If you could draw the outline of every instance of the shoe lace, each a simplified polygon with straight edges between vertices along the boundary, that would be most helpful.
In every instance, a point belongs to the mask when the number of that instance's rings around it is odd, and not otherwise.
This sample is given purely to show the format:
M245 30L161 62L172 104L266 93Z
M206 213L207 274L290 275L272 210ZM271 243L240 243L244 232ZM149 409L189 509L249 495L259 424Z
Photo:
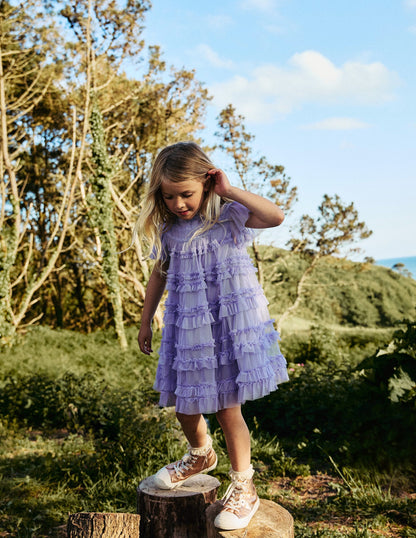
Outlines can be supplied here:
M178 478L186 471L191 468L193 464L194 464L198 457L198 456L190 454L191 453L186 453L182 458L182 459L175 463L174 468L175 473Z
M232 481L227 490L222 500L224 506L233 511L236 510L242 506L248 504L247 500L245 497L245 490L244 486L248 486L248 481L237 480L239 481Z

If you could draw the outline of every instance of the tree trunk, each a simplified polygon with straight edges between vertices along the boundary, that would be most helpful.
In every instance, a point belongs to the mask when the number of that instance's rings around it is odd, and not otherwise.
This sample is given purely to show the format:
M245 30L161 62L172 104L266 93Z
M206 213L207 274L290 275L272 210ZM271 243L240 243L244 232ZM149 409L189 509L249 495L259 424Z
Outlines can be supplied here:
M188 480L186 484L173 490L162 490L155 487L153 477L149 477L141 482L137 490L137 509L140 515L117 513L87 513L83 512L70 515L67 526L67 538L115 538L159 538L294 538L294 521L288 511L272 501L261 499L259 508L246 529L227 531L217 529L214 525L214 521L222 506L220 501L215 502L220 483L216 478L206 475L199 475ZM55 536L62 536L57 531Z
M214 519L221 509L221 504L219 501L209 506L206 511L207 525L207 538L294 538L294 522L292 517L288 511L272 501L261 499L259 509L253 517L248 527L244 529L226 531L215 528L214 523Z
M252 246L255 260L255 264L258 271L258 278L259 282L262 287L264 286L264 282L263 263L261 257L256 240L252 241Z
M128 346L123 321L123 310L119 277L118 272L119 267L113 211L113 204L110 189L110 184L114 169L107 152L102 116L96 101L94 102L90 117L90 121L92 141L92 157L95 167L94 174L91 178L91 185L93 193L89 201L91 210L89 216L93 224L98 229L103 249L101 270L108 290L114 316L114 323L120 346L126 350Z
M67 538L139 538L139 526L140 516L135 514L123 513L91 513L82 512L69 515L67 527Z
M187 481L184 485L172 490L162 490L155 487L152 476L141 482L138 489L138 511L141 517L140 524L140 538L207 538L207 525L205 513L207 506L216 501L217 490L221 483L215 478L208 475L198 475Z
M311 265L306 269L299 281L297 286L297 290L296 297L294 302L282 315L279 319L277 328L280 333L282 326L283 322L291 313L297 309L302 298L303 294L304 286L308 276L311 272L320 258L320 256L315 256L312 261Z

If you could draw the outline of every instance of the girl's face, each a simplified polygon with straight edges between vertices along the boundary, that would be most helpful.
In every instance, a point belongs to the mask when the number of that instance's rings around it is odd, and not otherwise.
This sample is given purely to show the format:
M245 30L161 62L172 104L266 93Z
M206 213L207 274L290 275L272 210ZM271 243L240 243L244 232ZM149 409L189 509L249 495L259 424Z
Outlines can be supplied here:
M161 184L161 192L163 200L169 211L183 220L190 220L197 215L203 203L205 191L204 185L202 182L195 180L188 180L180 182L174 182L164 179Z

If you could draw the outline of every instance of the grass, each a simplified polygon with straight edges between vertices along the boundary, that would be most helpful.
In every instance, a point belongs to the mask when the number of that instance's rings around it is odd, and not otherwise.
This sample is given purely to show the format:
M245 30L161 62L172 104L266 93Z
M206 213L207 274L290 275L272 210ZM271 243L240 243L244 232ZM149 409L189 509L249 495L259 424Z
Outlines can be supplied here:
M67 513L81 511L120 511L135 512L135 490L141 478L139 474L128 475L116 469L112 472L92 478L88 470L97 455L94 443L85 436L60 432L46 436L38 432L21 430L17 432L3 426L1 430L0 471L2 478L0 488L1 497L0 526L1 536L40 537L50 536L65 523ZM344 469L340 473L309 473L307 468L298 466L291 458L286 458L275 441L262 443L261 439L253 444L254 465L258 472L256 484L261 497L271 499L286 508L295 518L296 537L371 537L382 536L411 537L416 535L416 495L411 493L412 485L401 472L394 475ZM216 475L223 483L228 467L225 456L221 449L222 440L217 438L216 445L220 453L220 465Z
M56 535L65 523L68 513L83 511L117 511L136 512L136 488L141 480L165 464L181 456L186 446L172 410L159 410L156 404L157 396L151 388L158 358L141 356L135 342L137 329L128 329L129 350L121 352L112 332L99 332L88 335L39 327L31 330L13 349L3 351L0 365L0 536L43 538ZM376 467L352 461L345 465L331 429L326 439L321 414L316 412L317 427L311 407L332 396L327 392L344 387L343 398L348 396L347 385L341 385L346 370L333 369L334 381L328 380L330 369L323 364L307 370L296 365L293 383L286 385L294 393L277 391L276 401L282 400L289 407L281 413L291 413L292 433L278 435L260 421L261 415L250 417L253 465L256 469L256 485L261 496L275 501L290 511L295 519L297 537L372 537L379 536L416 537L415 464L393 461ZM300 362L307 343L312 357L315 347L330 355L340 342L329 338L321 327L315 330L315 341L293 339L294 359ZM219 466L214 473L222 483L220 494L226 489L229 465L223 436L212 416L209 420L219 458ZM369 345L365 333L372 339L377 332L348 329L343 349L352 345L353 353ZM294 442L296 428L305 430L305 418L311 423L311 434ZM367 449L375 463L378 449L367 440ZM315 399L305 400L305 409L300 404L313 387ZM275 425L284 417L277 414ZM342 426L337 419L331 427ZM389 336L384 332L381 341Z
M413 536L416 521L415 515L416 500L415 495L410 493L412 486L411 481L403 481L403 474L394 475L369 472L368 469L350 469L346 468L334 475L318 473L307 477L298 477L293 481L279 480L269 486L269 496L278 502L285 503L295 518L298 536Z

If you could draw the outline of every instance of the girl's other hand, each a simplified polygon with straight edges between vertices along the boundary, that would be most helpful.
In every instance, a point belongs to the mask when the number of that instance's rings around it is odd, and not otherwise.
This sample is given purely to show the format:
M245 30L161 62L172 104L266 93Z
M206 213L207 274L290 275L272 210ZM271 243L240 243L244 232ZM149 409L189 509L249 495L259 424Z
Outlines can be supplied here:
M230 192L232 187L230 182L226 174L220 169L212 169L207 172L208 179L209 178L212 180L214 188L215 193L222 197L227 197Z
M138 341L140 349L144 354L149 355L153 352L151 345L152 339L152 330L150 326L141 326L138 336Z

